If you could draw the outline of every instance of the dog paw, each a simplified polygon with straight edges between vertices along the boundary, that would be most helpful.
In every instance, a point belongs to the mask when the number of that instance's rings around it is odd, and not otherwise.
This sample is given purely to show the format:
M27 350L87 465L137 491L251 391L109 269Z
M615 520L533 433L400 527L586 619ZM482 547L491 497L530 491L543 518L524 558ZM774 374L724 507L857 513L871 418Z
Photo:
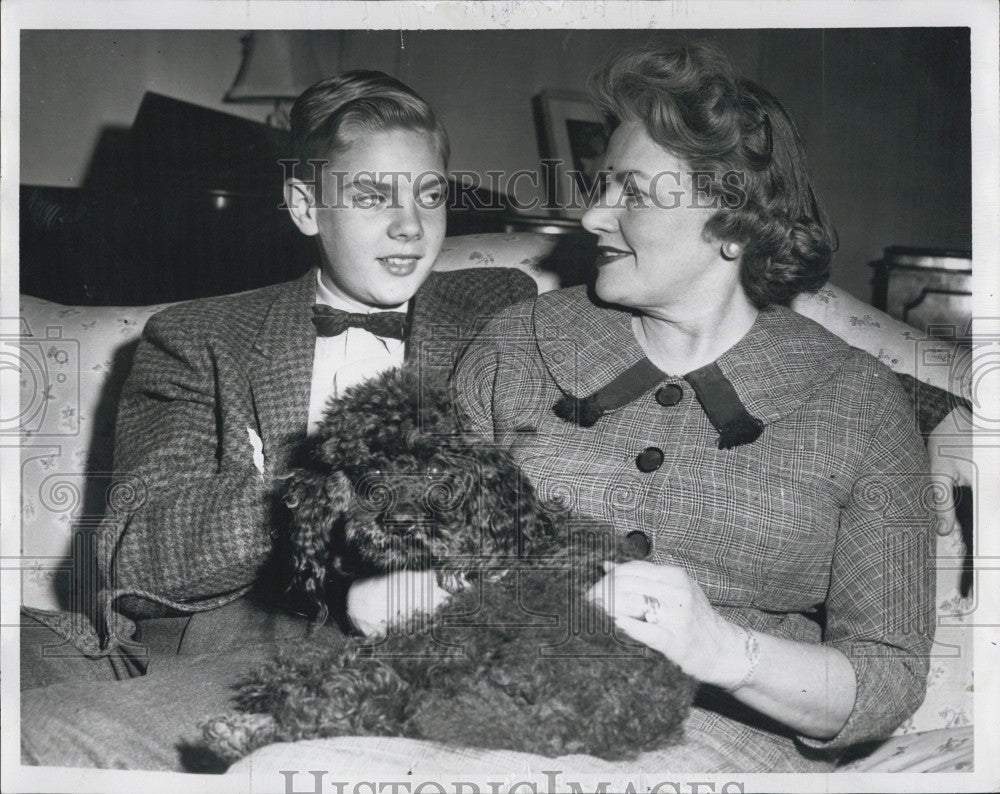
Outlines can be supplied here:
M276 729L276 723L271 715L255 713L235 713L211 718L202 724L202 732L205 742L214 753L223 759L231 762L239 759L256 749L274 741Z

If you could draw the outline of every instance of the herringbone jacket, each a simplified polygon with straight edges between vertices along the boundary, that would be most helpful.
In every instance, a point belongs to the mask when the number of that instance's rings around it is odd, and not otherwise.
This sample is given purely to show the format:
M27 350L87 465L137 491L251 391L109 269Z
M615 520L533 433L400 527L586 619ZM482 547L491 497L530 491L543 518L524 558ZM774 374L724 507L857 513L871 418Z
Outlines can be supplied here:
M237 295L195 301L170 308L152 317L146 326L122 395L116 428L114 469L119 493L101 526L100 556L104 590L102 602L132 617L143 617L169 610L199 611L224 604L249 591L272 550L276 480L287 467L295 445L305 437L315 336L310 309L315 300L315 270L294 281ZM534 296L536 289L531 278L514 269L493 268L431 274L412 302L412 333L407 343L406 358L430 355L451 360L491 315L506 305ZM254 465L252 436L263 443L264 475Z

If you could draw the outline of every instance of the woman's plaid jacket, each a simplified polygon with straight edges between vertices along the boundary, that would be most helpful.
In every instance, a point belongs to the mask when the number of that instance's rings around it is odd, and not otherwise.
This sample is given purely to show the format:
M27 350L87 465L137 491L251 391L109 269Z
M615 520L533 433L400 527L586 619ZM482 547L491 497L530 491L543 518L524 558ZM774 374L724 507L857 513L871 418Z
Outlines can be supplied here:
M894 374L868 354L850 347L815 323L781 307L763 311L747 335L715 362L747 412L764 425L758 439L724 450L700 400L712 400L712 394L696 395L687 379L667 375L587 428L558 417L552 407L566 395L582 398L595 393L644 356L632 333L630 313L592 305L584 288L570 288L510 308L489 324L460 361L455 376L456 394L474 429L508 446L544 499L553 500L579 518L609 523L620 533L645 532L651 548L649 560L683 566L725 618L782 637L834 646L847 654L857 674L857 700L848 722L837 736L824 743L782 735L724 710L695 709L701 728L730 736L730 743L774 759L773 769L795 767L801 746L833 750L891 733L922 702L934 621L931 551L932 519L926 500L928 462L909 399Z

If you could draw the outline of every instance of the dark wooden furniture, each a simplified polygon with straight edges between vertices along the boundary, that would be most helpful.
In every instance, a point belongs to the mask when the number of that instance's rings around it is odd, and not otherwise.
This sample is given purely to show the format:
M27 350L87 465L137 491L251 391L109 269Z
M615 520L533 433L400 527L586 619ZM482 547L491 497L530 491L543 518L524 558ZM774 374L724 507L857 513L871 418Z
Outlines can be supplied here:
M241 291L293 278L318 262L315 240L300 234L283 208L282 187L286 174L279 160L289 157L288 133L258 123L150 92L144 96L120 157L103 159L98 173L88 174L87 185L80 190L22 185L20 208L20 288L25 294L72 305L141 305L198 298ZM450 235L513 231L580 232L579 223L561 218L518 215L507 197L479 188L461 191L452 187L446 227Z
M215 295L258 287L298 275L312 263L316 248L295 229L282 204L282 172L279 160L288 156L288 133L267 126L148 91L140 105L121 158L102 164L102 173L88 175L87 186L75 191L21 186L21 290L27 294L71 304L108 305L138 305Z
M874 304L889 314L925 332L930 336L962 342L971 341L972 299L972 267L971 252L894 246L884 249L884 259L876 264Z

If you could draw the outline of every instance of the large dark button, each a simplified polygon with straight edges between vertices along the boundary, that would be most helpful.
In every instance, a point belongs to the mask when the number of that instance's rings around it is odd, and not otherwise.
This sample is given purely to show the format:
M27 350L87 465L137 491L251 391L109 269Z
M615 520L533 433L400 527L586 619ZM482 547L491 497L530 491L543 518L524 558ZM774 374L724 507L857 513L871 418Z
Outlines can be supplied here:
M664 460L664 453L658 447L648 447L637 456L636 464L639 470L643 472L653 472L661 466Z
M650 553L651 547L651 542L648 536L642 531L636 530L628 533L625 537L626 542L639 559L644 558Z
M661 405L666 407L677 405L681 400L683 396L683 389L677 384L669 384L662 387L656 391L655 396L656 401Z

